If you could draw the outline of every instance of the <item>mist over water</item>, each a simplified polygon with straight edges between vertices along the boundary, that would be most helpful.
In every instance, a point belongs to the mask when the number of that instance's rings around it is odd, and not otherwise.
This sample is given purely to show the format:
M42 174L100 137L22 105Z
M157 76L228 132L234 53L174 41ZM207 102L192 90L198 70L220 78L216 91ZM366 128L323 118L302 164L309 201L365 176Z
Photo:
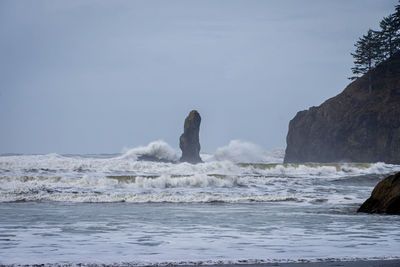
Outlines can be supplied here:
M370 194L372 189L383 177L400 170L400 166L381 163L283 164L284 150L264 151L257 145L233 139L228 145L218 149L212 154L201 154L204 162L199 164L177 163L180 153L162 141L155 141L146 146L123 150L122 154L106 155L60 155L56 154L0 156L0 260L0 264L73 263L104 263L159 264L180 263L184 264L245 262L250 263L313 260L371 258L385 259L399 257L400 237L399 218L395 216L364 215L355 213L358 207ZM137 160L143 155L170 162L151 162Z

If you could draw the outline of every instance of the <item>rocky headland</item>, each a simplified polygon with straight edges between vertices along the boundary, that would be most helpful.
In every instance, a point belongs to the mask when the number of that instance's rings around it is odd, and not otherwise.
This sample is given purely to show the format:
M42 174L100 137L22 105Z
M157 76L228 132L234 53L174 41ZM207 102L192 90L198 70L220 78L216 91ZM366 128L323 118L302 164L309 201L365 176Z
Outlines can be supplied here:
M200 148L199 135L201 119L200 114L196 110L192 110L186 118L184 124L184 131L180 138L180 148L182 151L182 155L179 162L198 163L202 162L200 155Z
M320 105L298 113L290 122L287 137L287 147L284 162L289 163L314 162L337 162L341 161L354 162L382 162L400 164L400 51L388 60L380 64L370 71L372 83L369 79L368 73L351 83L343 92Z

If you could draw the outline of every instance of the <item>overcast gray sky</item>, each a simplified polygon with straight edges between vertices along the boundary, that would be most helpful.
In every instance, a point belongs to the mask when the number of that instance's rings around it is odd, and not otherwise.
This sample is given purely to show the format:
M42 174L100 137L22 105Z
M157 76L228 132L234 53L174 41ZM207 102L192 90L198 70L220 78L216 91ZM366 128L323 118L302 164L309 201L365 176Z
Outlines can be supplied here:
M213 152L218 147L227 145L231 139L239 139L255 143L266 149L285 148L288 123L298 111L317 105L341 92L349 82L353 45L358 38L370 28L377 28L380 19L394 11L395 0L228 0L176 1L172 0L120 1L59 1L55 0L19 1L0 0L0 153L106 153L119 152L125 147L133 147L161 139L177 149L185 117L191 109L197 109L202 117L200 139L203 152Z

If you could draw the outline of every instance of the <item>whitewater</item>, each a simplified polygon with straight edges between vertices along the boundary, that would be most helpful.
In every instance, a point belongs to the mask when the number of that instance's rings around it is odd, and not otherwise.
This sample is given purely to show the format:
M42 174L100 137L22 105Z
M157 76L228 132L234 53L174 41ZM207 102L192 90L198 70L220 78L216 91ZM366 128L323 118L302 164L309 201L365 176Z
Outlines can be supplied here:
M204 163L197 164L179 163L179 153L163 141L155 141L146 146L123 150L121 154L103 155L0 155L0 264L101 264L126 263L137 265L289 262L364 259L396 259L400 257L400 216L358 214L357 209L381 179L400 170L400 165L380 163L283 164L284 150L265 151L253 144L233 139L227 146L219 148L212 154L201 154ZM151 156L161 162L139 161L141 155Z

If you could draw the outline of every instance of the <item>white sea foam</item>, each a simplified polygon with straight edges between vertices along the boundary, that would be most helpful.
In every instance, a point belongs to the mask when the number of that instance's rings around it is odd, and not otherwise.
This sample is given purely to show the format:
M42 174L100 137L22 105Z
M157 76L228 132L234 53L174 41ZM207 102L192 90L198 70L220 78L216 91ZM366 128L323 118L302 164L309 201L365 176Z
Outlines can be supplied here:
M274 195L280 195L276 199L310 202L327 201L331 203L352 203L356 198L364 197L371 188L362 188L362 184L375 183L377 178L400 170L400 166L382 163L363 164L353 163L318 164L293 164L271 163L282 159L281 151L266 152L255 145L239 141L233 141L226 147L217 150L216 154L206 156L206 162L198 164L137 161L138 156L145 155L167 160L178 160L177 152L163 141L156 141L147 146L128 150L123 155L104 157L76 156L63 156L58 154L5 156L0 157L0 201L33 200L73 201L92 202L124 201L135 202L220 202L274 201ZM355 189L356 196L345 190L356 182L361 189ZM335 191L338 187L336 180L346 184L337 195ZM350 177L369 176L366 182L362 179L353 182ZM322 181L326 182L323 188L315 186ZM246 165L245 161L257 161ZM351 195L344 200L344 194Z
M252 143L239 140L232 140L228 145L217 149L213 158L211 159L218 160L226 160L238 163L282 163L284 154L283 150L264 151L262 148Z
M397 216L370 216L356 213L357 208L369 196L374 185L385 176L400 170L400 166L382 163L282 164L283 150L267 152L254 145L239 141L233 141L227 146L218 150L215 155L203 154L204 163L197 164L138 161L140 155L171 161L178 160L178 152L160 140L147 146L128 150L123 155L95 156L64 156L56 154L7 156L0 156L0 212L2 216L0 223L0 264L24 263L40 263L45 258L50 263L105 263L122 262L131 265L180 265L323 261L335 251L335 257L352 260L354 255L367 258L386 259L398 254L399 241L398 237ZM137 204L125 204L112 202L141 203Z
M258 164L238 165L230 161L212 161L198 164L180 163L179 164L138 161L122 158L112 158L102 159L96 158L64 157L60 156L56 157L43 155L45 156L22 156L0 157L0 176L47 176L56 174L65 177L75 177L90 173L100 175L181 175L208 174L235 175L239 176L246 175L257 175L287 177L303 177L301 178L314 177L333 178L338 177L371 174L382 174L394 172L400 170L400 166L382 163L362 164L345 163L331 164Z
M326 178L336 178L354 176L373 174L388 174L396 171L400 171L400 165L395 165L379 162L377 163L343 163L321 164L313 163L315 164L275 164L269 165L249 164L246 168L248 173L251 173L268 176L285 177L290 177L313 178L317 177Z
M291 177L247 175L241 176L229 176L209 174L196 174L175 176L168 175L152 176L113 176L107 177L87 175L75 178L70 178L53 176L11 177L0 177L0 202L21 201L57 201L80 202L131 202L135 203L160 202L200 203L207 202L220 202L233 203L290 201L317 204L322 201L327 201L332 204L356 203L361 195L367 195L371 188L360 185L351 192L347 190L352 186L331 183L327 182L330 178L299 178Z
M70 193L55 193L51 194L31 193L28 192L23 195L12 193L5 193L0 196L0 202L31 201L43 201L66 202L87 202L98 203L117 202L140 203L211 203L215 202L228 203L270 202L295 201L301 201L296 195L265 195L225 194L209 193L187 194L160 193L148 194L135 194L113 193L106 193L102 194L94 193L82 193L78 194Z
M178 154L179 153L165 142L160 140L159 141L155 141L150 143L146 146L142 146L130 149L124 149L124 153L121 157L121 158L126 159L136 160L141 156L147 156L155 158L159 160L176 161L179 159Z
M178 153L166 143L161 141L152 142L147 147L140 147L128 150L121 156L105 158L72 156L63 156L56 154L38 155L0 156L0 176L7 175L20 176L27 175L31 176L56 175L67 177L80 177L84 174L109 175L180 175L213 174L234 175L238 176L247 175L257 175L287 177L300 177L304 178L311 177L339 177L357 175L389 173L400 169L400 166L382 163L364 164L341 163L333 164L267 164L271 162L283 161L283 150L278 150L266 152L252 144L234 140L228 146L218 149L215 155L203 154L207 162L195 165L186 163L177 164L157 162L137 161L138 156L144 155L175 162L178 158ZM249 162L262 164L237 165L236 162Z

